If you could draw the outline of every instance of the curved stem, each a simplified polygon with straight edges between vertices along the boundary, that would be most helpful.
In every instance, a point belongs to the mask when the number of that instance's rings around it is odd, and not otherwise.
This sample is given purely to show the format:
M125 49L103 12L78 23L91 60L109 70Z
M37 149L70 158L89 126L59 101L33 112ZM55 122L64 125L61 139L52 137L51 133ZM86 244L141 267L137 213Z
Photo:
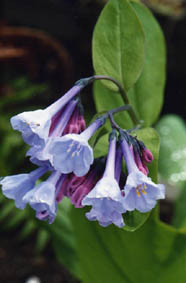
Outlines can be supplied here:
M112 126L112 128L114 128L118 130L120 130L121 129L118 124L114 121L112 113L108 112L109 119Z
M117 86L123 100L125 104L130 104L128 97L126 93L121 85L118 81L111 77L107 76L97 75L95 75L90 78L90 82L93 82L95 80L108 80L112 82ZM137 118L135 113L132 107L132 105L129 110L128 108L128 112L134 124L139 124L138 118Z

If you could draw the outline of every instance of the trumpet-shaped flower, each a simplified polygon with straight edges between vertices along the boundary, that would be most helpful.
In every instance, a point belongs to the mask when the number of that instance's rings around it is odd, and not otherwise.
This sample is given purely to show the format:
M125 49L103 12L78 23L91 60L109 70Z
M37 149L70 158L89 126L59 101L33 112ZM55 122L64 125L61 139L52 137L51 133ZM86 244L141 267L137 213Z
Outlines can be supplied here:
M101 117L95 121L85 130L79 135L75 134L68 134L62 137L56 137L50 145L48 151L51 155L53 160L52 163L55 169L65 174L73 172L76 176L82 176L86 174L89 170L90 166L93 162L93 149L89 146L88 141L90 138L99 127L103 125L104 121Z
M82 87L82 85L76 85L70 89L67 93L54 103L45 109L43 110L39 109L39 110L23 112L11 118L11 124L13 128L14 129L20 131L25 142L30 145L32 146L36 145L40 145L43 146L44 144L44 140L48 137L50 133L50 129L54 127L54 125L56 122L56 114L58 117L58 114L69 101L81 91Z
M50 130L49 136L46 138L45 137L45 141L42 145L40 144L32 146L29 150L28 150L26 155L36 159L39 161L44 161L48 160L52 165L52 155L48 152L49 146L50 145L53 143L54 139L54 137L60 136L62 135L64 130L67 125L74 110L77 104L78 100L77 99L75 100L71 100L66 106L63 112L60 116L61 117L57 117L51 127Z
M100 225L105 227L113 223L114 224L119 227L124 226L124 222L122 216L125 211L122 204L123 198L118 184L115 178L115 164L116 142L116 135L111 134L110 138L109 149L105 170L102 178L90 192L82 201L82 205L91 205L92 209L87 214L86 212L86 216L90 221L98 220Z
M4 177L0 182L2 186L2 191L4 195L8 198L16 200L15 201L15 205L17 208L24 209L26 205L26 203L23 199L26 193L33 189L37 180L38 179L49 169L45 166L46 167L41 167L35 170L28 174L21 174L10 176Z
M165 198L165 186L161 184L156 184L152 182L151 178L143 174L137 167L133 156L131 152L128 144L124 137L123 138L121 134L120 138L122 151L126 164L128 172L128 175L125 187L124 188L124 193L125 195L123 199L123 205L126 210L131 211L135 209L139 210L141 212L146 212L152 209L156 204L156 200Z
M165 197L165 186L161 184L156 184L148 177L138 170L139 171L134 171L128 175L128 176L124 190L125 196L123 200L123 204L125 209L129 211L133 211L135 209L143 213L148 211L155 207L157 199L164 199Z
M25 203L29 203L29 204L36 212L36 217L40 219L41 220L48 220L49 224L51 224L54 220L56 216L57 208L57 203L56 199L58 192L59 188L64 180L64 176L60 172L54 171L51 175L46 181L42 182L39 184L33 189L28 192L24 195L23 200Z

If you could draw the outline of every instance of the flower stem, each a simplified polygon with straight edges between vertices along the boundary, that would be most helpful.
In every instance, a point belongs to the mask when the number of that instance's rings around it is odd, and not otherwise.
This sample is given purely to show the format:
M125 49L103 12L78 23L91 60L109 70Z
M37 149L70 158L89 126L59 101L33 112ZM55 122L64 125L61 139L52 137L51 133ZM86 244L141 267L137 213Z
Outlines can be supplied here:
M130 103L127 95L123 88L119 82L113 78L108 76L95 75L95 76L90 77L90 82L93 82L95 80L108 80L112 82L117 86L121 96L125 104L129 105ZM130 108L129 107L128 112L134 124L139 124L138 118L137 117L131 105Z

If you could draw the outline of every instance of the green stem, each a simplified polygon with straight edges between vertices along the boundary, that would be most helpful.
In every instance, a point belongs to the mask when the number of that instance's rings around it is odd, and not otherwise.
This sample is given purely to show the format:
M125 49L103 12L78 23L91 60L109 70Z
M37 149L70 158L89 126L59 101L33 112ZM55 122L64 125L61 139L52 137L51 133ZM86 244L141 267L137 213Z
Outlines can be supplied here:
M108 80L112 82L117 86L122 98L123 99L124 103L129 105L130 103L127 95L123 88L119 82L113 78L112 77L99 75L95 75L90 78L91 82L92 82L96 80ZM132 107L132 105L128 110L128 112L134 124L139 124L139 122L137 117Z
M74 84L79 86L84 87L91 83L92 83L96 80L108 80L114 83L118 88L120 94L123 100L124 104L129 105L131 106L127 109L124 110L127 110L129 114L131 119L135 125L138 125L139 123L139 121L131 105L130 104L128 97L122 86L118 81L113 78L108 76L98 75L94 75L94 76L86 78L81 79ZM121 111L123 111L122 109Z
M128 105L124 105L117 108L115 108L111 110L107 111L107 113L102 116L104 120L105 119L109 118L109 119L111 123L112 127L118 130L122 130L121 129L118 124L114 121L113 116L113 114L123 111L128 111L131 107L131 106L127 104Z

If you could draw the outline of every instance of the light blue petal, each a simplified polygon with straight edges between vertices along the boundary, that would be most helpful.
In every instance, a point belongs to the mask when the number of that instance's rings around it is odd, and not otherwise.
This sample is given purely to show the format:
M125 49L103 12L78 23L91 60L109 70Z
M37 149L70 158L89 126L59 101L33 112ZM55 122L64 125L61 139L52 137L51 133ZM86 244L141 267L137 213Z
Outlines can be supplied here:
M17 208L24 209L26 205L25 201L23 199L24 195L28 192L34 187L35 183L35 182L30 179L29 174L20 174L18 175L8 176L4 178L3 179L0 183L2 186L2 191L4 195L8 198L13 199L15 200L15 204Z
M57 138L53 141L52 145L49 146L49 152L53 157L53 164L54 168L62 173L67 174L73 172L74 172L74 174L78 176L82 176L86 174L89 170L90 166L93 162L93 153L92 149L88 144L88 142L78 135L74 134L69 134L62 137L58 138Z
M145 176L142 172L138 171L133 171L135 172L130 173L127 179L126 184L124 189L125 195L124 199L123 200L123 205L126 209L127 210L131 211L135 209L143 213L149 211L153 208L154 208L158 199L163 199L165 196L165 186L161 184L156 184L152 182L151 178ZM136 190L137 188L139 192L139 196L137 195Z
M55 187L52 183L45 181L36 186L33 190L29 191L24 197L23 200L31 206L35 211L36 209L36 214L39 213L44 212L45 214L48 213L48 221L50 217L55 218L56 216L57 205L55 193ZM43 219L46 220L46 219L47 218Z
M48 136L51 123L51 118L49 112L49 111L39 109L39 110L23 112L11 118L11 124L13 128L14 129L20 131L25 142L30 145L35 145L42 144L44 138L45 140Z
M115 179L107 177L103 177L96 185L92 190L82 201L82 205L92 205L92 208L89 213L85 214L87 218L92 221L97 220L101 226L105 227L113 223L114 224L119 227L125 226L124 225L122 214L126 211L123 206L123 198L122 198L120 189Z

